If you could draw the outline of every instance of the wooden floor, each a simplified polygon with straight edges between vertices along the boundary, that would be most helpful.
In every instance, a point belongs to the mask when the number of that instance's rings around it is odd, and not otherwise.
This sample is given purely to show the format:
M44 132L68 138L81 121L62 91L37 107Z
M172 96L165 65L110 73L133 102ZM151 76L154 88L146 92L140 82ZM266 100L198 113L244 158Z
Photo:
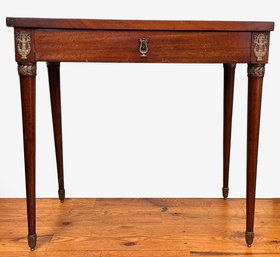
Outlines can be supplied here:
M28 256L51 257L134 257L169 257L198 256L224 257L257 256L261 257L270 256L280 256L280 199L264 200L258 200L256 204L256 222L255 243L251 248L247 248L244 239L245 217L245 199L230 199L226 200L220 199L68 199L62 204L56 199L37 199L37 225L38 241L36 251L30 252L27 246L26 233L26 212L24 199L0 199L0 257L24 257Z

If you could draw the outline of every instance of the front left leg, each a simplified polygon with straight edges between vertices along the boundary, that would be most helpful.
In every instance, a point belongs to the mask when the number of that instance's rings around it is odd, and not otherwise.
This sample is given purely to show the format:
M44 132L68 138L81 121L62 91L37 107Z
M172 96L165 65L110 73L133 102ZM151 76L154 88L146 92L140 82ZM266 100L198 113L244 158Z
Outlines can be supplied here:
M249 247L252 245L254 237L254 225L255 203L256 180L257 174L257 167L258 149L259 135L260 119L261 107L262 89L264 73L264 64L256 65L248 64L248 97L247 130L247 173L246 214L246 232L245 234L246 242Z
M24 146L25 169L26 185L26 200L27 208L28 230L28 243L31 250L35 249L37 239L36 230L36 207L35 184L35 121L35 106L36 108L35 93L36 63L18 63L18 71L20 80L22 111L23 136Z

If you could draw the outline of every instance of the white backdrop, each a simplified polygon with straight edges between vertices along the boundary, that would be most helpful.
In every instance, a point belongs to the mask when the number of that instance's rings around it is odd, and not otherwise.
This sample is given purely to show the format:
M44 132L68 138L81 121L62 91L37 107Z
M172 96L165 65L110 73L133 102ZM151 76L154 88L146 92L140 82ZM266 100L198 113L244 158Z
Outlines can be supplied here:
M65 184L67 197L221 197L222 179L222 142L223 70L222 65L162 64L100 64L62 63L61 67ZM40 1L31 0L25 1L7 1L0 3L0 33L1 37L0 54L0 115L1 119L0 136L0 197L25 197L23 148L19 83L14 59L13 38L13 30L5 26L5 16L27 17L88 18L119 19L168 19L199 20L255 20L276 22L275 31L271 33L270 61L266 68L264 84L259 156L257 192L257 197L280 197L280 155L279 151L280 139L280 102L279 59L280 34L278 28L280 17L276 1L239 1L203 1L199 0L193 1L153 1L149 0L133 1L124 0L82 1ZM37 197L57 197L57 181L46 66L38 62L37 90ZM230 177L230 197L245 197L247 73L245 64L239 64L236 69Z

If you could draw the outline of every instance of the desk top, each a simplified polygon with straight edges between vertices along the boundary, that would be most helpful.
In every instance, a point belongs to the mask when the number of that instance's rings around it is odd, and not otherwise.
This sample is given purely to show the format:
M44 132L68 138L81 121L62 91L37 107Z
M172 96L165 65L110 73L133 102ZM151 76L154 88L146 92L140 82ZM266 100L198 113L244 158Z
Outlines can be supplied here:
M45 28L62 29L105 30L144 30L181 31L274 31L274 22L258 22L254 21L250 22L246 21L181 21L143 20L109 20L87 19L59 19L37 18L17 18L7 17L6 22L7 26L11 27L32 28Z

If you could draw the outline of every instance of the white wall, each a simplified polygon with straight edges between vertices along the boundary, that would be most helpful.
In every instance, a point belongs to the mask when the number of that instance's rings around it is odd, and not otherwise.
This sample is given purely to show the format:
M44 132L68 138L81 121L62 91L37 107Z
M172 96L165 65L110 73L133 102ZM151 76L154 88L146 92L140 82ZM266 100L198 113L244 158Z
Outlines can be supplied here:
M222 65L160 64L83 64L63 63L61 66L63 117L65 180L67 197L221 197L222 177L222 108L223 102ZM40 1L30 0L28 1L7 1L1 3L0 14L0 115L1 119L0 148L0 197L25 197L24 168L19 83L14 59L13 38L13 29L5 27L5 17L56 17L122 19L242 20L276 21L275 31L271 35L270 61L266 68L264 84L262 117L260 140L257 197L280 197L280 155L279 151L280 139L280 102L279 59L280 34L278 27L280 23L279 9L275 0L261 1L217 1L187 1L183 0L163 1L142 0L138 1L121 0L117 1ZM56 171L46 67L44 63L39 63L37 81L37 197L55 197L57 193ZM242 64L237 66L234 103L230 181L230 197L245 197L246 134L247 66Z

